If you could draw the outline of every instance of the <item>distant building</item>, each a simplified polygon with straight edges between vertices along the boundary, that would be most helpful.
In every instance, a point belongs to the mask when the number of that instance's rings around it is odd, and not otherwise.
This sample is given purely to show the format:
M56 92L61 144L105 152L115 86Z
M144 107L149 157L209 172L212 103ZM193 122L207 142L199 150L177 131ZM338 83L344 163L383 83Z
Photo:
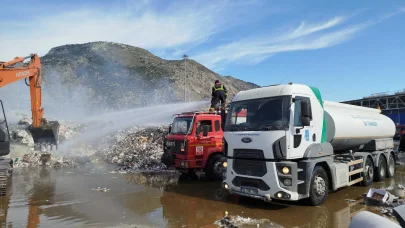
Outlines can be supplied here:
M382 93L373 94L370 96L355 100L340 102L343 103L361 106L373 108L379 108L383 114L389 117L393 120L395 124L405 124L405 89L394 94Z

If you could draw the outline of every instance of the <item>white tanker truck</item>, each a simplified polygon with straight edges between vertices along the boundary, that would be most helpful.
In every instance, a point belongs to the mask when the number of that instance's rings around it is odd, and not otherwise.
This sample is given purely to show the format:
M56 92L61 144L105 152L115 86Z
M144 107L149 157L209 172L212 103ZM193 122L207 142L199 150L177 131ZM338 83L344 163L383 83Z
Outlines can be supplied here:
M375 180L380 181L394 176L396 159L394 148L393 137L395 133L395 125L391 119L381 114L379 109L368 108L333 102L323 101L319 89L309 86L289 83L288 85L279 85L260 88L240 92L231 100L223 139L224 150L227 160L223 164L226 169L222 186L234 194L270 201L276 199L294 201L307 198L312 205L324 204L329 192L339 188L356 184L369 185ZM242 110L247 112L246 119L238 120L237 116Z

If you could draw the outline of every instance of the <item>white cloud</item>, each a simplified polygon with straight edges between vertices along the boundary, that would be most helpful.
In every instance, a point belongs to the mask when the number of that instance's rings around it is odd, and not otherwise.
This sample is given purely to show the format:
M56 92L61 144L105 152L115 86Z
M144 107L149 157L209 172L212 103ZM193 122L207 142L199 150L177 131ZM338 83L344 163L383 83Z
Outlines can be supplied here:
M104 10L97 8L83 8L72 11L51 13L46 14L42 13L38 16L26 21L13 22L14 18L0 21L5 25L0 33L2 44L0 55L1 60L10 60L16 56L22 56L34 52L44 56L52 47L68 44L83 43L95 41L109 41L123 43L148 49L156 49L177 48L183 45L195 45L205 41L209 36L226 28L223 24L232 19L232 16L224 17L226 11L232 10L226 1L212 4L196 5L188 4L184 6L173 4L164 10L158 11L151 7L148 1L144 1L140 6L129 4L127 8Z
M372 25L397 14L400 12L395 12L394 14L386 15L374 21L337 28L339 26L348 20L348 18L342 17L336 17L322 23L316 24L310 24L303 22L296 28L282 34L275 36L266 36L251 38L245 38L238 41L219 46L208 51L195 55L193 59L199 61L209 67L224 67L230 63L239 63L256 64L261 62L273 55L278 53L295 51L310 50L314 50L331 47L342 43L349 40L358 32Z

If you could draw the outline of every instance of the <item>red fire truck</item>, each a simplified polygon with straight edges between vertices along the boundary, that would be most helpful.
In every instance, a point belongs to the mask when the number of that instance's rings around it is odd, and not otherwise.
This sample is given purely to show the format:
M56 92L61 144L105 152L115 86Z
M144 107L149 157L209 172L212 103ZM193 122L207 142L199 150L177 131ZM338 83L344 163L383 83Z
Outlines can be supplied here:
M176 114L171 125L170 125L168 134L164 140L164 151L161 160L166 166L174 168L183 173L187 174L192 177L196 177L203 173L211 180L222 180L224 169L222 165L224 157L222 151L223 129L226 118L226 112L189 112ZM239 113L237 119L246 118L246 113Z

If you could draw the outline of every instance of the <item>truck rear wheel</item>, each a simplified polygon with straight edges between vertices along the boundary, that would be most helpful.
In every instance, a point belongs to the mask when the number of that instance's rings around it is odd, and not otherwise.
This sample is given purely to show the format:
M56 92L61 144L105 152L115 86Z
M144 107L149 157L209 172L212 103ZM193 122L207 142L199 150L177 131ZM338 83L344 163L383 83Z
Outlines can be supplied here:
M388 163L387 176L390 178L394 176L396 169L395 159L394 156L396 156L392 153L391 152L389 158Z
M211 156L209 160L208 160L206 164L205 171L206 174L209 179L215 181L219 181L223 180L223 169L221 161L223 155L219 154L214 154L216 155Z
M380 154L380 157L378 162L377 171L376 180L379 181L383 181L385 178L387 174L387 164L385 156L382 154Z
M326 199L328 195L329 185L328 175L323 167L318 165L314 168L311 179L309 193L309 200L311 205L313 206L317 206L323 204Z

